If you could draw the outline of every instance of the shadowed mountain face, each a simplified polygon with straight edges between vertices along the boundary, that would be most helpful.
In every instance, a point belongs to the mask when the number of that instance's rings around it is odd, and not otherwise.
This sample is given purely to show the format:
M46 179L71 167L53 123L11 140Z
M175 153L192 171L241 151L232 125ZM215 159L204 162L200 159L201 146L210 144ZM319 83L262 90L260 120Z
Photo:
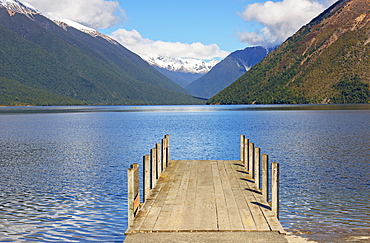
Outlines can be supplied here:
M58 105L81 104L187 104L202 103L190 96L185 90L156 70L138 56L113 40L95 31L85 33L63 23L56 23L38 13L31 12L21 13L0 6L0 105Z
M243 50L239 50L232 53L227 57L210 70L209 72L185 87L192 95L205 98L209 98L213 96L228 86L250 69L254 65L262 60L267 54L267 53L273 49L268 49L260 46L258 47L248 47Z
M336 3L300 30L253 68L227 88L210 99L208 103L235 104L262 103L361 103L370 102L370 93L369 89L370 81L370 41L369 37L370 29L370 0L343 0Z

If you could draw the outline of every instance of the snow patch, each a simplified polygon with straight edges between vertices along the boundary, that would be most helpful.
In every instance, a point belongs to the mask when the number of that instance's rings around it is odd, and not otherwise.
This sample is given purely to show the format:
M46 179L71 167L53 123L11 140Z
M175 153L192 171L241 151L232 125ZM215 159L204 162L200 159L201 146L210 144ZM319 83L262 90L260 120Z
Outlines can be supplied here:
M210 71L218 62L217 60L212 60L208 62L201 60L198 59L184 58L177 57L177 58L157 56L158 57L152 57L141 55L141 58L148 62L150 65L155 66L166 69L170 71L180 72L185 73L195 73L204 74Z
M0 0L0 7L2 7L12 11L28 15L29 14L40 14L40 12L35 8L31 5L25 2L21 2L17 0Z

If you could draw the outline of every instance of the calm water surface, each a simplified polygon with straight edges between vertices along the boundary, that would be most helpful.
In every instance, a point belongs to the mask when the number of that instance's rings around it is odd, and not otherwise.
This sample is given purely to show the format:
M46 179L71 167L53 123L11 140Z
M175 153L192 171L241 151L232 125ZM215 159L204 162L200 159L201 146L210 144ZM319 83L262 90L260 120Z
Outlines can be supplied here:
M126 171L131 163L141 162L143 156L166 134L170 134L171 144L171 159L239 159L239 135L243 134L269 155L271 161L279 162L281 167L281 179L280 197L281 203L280 220L286 230L323 242L343 242L355 236L370 236L370 105L355 105L339 106L325 105L321 106L141 106L137 107L123 106L101 107L0 107L0 241L37 242L122 242L127 225L126 182Z

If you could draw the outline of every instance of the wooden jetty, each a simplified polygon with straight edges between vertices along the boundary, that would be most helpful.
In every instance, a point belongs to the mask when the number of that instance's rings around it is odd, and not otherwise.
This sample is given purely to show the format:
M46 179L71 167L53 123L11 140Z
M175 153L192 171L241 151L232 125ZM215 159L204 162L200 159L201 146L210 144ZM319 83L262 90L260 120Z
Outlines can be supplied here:
M128 227L125 233L127 236L125 242L138 242L144 240L149 242L221 242L226 239L229 243L233 237L239 238L233 242L249 242L240 240L253 234L256 239L263 240L263 237L271 237L275 242L286 242L284 236L285 232L278 219L279 195L278 188L279 167L277 163L271 163L271 173L269 177L269 163L267 154L261 154L260 149L254 146L244 135L240 136L240 160L170 160L169 136L168 135L152 149L150 155L143 156L143 196L140 195L139 182L139 165L134 163L128 171ZM269 196L269 184L271 184L271 202L268 202ZM220 241L214 241L212 237L216 237ZM168 237L162 240L157 237ZM202 237L209 240L201 241ZM281 241L277 239L282 235Z

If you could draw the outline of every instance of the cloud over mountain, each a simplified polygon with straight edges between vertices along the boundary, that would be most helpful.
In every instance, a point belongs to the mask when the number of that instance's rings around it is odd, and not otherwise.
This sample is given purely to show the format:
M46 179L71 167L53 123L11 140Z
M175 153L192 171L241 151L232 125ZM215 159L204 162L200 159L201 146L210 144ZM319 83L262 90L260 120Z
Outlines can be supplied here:
M142 37L140 33L136 30L129 31L124 29L120 29L113 32L111 36L118 41L123 45L132 51L140 55L144 55L154 57L158 56L171 57L194 58L196 59L209 60L216 58L222 58L226 57L229 53L220 49L218 45L215 44L205 45L199 42L192 43L190 44L186 43L174 42L156 41L145 38Z
M70 19L77 22L92 28L97 29L102 29L107 28L122 21L126 16L125 11L122 9L117 1L91 0L60 0L56 1L46 0L27 0L27 2L37 7L37 9L49 18L57 20Z
M239 33L239 38L241 41L251 45L260 45L271 46L282 43L286 39L292 35L301 27L322 12L329 6L335 2L335 0L324 0L320 1L316 0L282 0L284 1L277 2L267 1L263 3L256 3L248 5L242 13L240 14L243 19L248 22L256 22L264 27L263 28L254 32L243 32Z

